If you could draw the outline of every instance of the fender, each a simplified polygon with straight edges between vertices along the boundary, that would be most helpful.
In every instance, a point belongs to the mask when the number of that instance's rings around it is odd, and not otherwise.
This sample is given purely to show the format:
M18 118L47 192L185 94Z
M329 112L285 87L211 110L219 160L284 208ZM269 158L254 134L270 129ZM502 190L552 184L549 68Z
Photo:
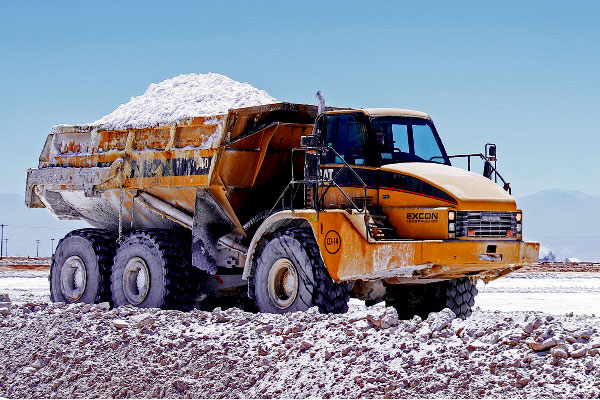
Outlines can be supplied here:
M246 257L242 278L248 280L253 274L255 259L271 234L283 228L292 227L308 227L315 233L311 223L306 218L295 216L292 211L281 211L270 216L262 223L255 233L250 243Z

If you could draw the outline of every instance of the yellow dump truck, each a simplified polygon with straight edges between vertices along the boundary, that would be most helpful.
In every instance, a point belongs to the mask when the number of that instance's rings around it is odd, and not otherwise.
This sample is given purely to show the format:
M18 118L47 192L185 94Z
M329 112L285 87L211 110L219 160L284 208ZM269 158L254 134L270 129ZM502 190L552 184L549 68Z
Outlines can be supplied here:
M93 228L73 231L60 241L52 261L50 280L51 300L69 302L110 302L115 305L188 309L238 305L274 313L299 311L316 305L321 312L346 312L350 296L372 304L383 300L396 307L401 316L423 315L449 306L461 318L471 314L478 279L491 280L538 260L539 244L522 241L522 214L507 190L489 178L498 176L492 158L482 154L488 177L453 167L430 117L426 113L399 109L338 109L288 103L279 103L231 110L224 116L190 118L169 126L114 130L83 126L59 126L48 137L40 157L39 168L27 171L26 205L33 208L44 207L59 218L86 220Z

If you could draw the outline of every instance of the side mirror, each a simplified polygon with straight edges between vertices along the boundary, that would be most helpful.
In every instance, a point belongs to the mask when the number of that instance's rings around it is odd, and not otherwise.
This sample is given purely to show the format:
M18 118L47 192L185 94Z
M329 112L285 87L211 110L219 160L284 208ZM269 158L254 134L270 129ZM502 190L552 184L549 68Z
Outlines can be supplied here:
M485 156L491 161L496 161L496 145L491 143L487 143L485 146Z
M301 136L301 141L300 139L301 145L302 147L306 147L317 148L321 146L321 139L319 135L318 135L310 134L312 135Z

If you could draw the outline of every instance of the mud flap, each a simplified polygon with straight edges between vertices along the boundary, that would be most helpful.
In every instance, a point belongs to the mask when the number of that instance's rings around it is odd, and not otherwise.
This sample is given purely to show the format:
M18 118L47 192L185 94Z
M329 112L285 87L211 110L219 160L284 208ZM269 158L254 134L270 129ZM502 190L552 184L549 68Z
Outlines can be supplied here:
M208 190L204 189L199 189L196 195L192 234L192 265L197 268L211 275L215 275L217 271L216 261L217 257L217 242L220 237L230 232L234 229L235 225L227 216L225 212L215 200Z

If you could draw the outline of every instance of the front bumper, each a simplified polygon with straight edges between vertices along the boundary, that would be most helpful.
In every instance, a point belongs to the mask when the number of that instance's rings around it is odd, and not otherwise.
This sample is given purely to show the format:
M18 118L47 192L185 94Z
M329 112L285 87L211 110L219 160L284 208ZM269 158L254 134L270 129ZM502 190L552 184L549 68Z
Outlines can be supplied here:
M479 240L445 240L397 241L370 243L366 246L361 246L363 251L352 250L346 253L354 257L347 257L338 264L337 274L338 280L364 280L383 279L390 284L401 283L425 283L425 281L453 279L467 276L480 278L489 281L509 273L524 266L538 263L539 243L508 240Z

